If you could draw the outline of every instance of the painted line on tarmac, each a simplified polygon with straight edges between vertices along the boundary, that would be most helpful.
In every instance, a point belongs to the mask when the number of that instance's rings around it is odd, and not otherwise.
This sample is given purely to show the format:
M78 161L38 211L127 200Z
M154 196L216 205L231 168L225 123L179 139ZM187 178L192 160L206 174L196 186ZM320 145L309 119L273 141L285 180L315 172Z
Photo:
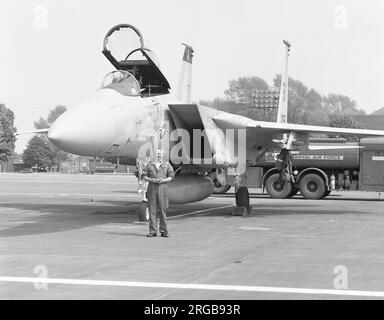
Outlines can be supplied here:
M74 194L60 193L16 193L4 192L0 192L0 196L7 196L11 195L20 196L30 196L51 197L56 197L54 196L61 197L68 197L72 196L79 197L77 196L84 197L126 197L132 195L136 195L137 193L117 194L86 194L78 193Z
M355 296L362 297L375 297L384 298L384 292L374 291L347 290L325 289L294 288L284 287L245 286L237 285L226 285L204 284L178 283L145 282L118 281L98 280L65 279L49 278L23 277L0 277L0 282L16 282L21 283L52 284L77 285L102 286L129 287L176 289L199 290L226 291L253 292L276 293L308 294L317 295Z
M136 182L132 181L127 181L123 182L115 181L109 180L111 181L91 181L75 180L77 179L71 180L63 180L57 179L59 180L11 180L13 181L8 180L8 181L5 180L2 182L7 183L39 183L45 184L43 183L57 184L66 183L73 184L77 183L86 184L92 184L92 185L96 184L100 184L107 185L105 184L118 185L126 185L124 186L131 185L137 185L137 180Z
M232 207L235 205L226 205L226 206L210 208L196 211L188 213L172 216L167 217L167 220L180 217L188 216L192 215L209 211L214 210L222 209Z

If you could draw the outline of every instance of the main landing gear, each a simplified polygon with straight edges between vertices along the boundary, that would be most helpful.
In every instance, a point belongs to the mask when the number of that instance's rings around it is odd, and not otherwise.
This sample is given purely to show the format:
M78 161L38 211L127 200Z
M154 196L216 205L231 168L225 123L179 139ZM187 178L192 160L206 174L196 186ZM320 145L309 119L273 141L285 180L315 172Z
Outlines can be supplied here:
M272 198L279 199L283 199L290 198L297 194L298 190L295 186L295 178L293 174L292 164L292 160L290 152L288 149L282 149L277 159L276 168L278 172L270 175L265 183L265 187L268 193Z

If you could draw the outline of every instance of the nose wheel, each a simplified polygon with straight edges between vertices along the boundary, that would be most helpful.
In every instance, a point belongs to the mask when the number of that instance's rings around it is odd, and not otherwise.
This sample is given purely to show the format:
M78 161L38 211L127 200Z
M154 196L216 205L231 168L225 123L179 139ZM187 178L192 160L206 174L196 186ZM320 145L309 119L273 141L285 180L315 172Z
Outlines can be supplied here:
M142 201L139 206L139 210L138 217L140 222L148 222L149 218L149 211L148 207L146 193L147 195L147 185L148 185L145 181L141 179L146 163L137 159L136 164L137 164L137 168L134 173L137 178L138 178L138 192L142 197Z
M147 222L149 219L149 211L147 203L143 201L140 205L139 208L139 221L142 222Z

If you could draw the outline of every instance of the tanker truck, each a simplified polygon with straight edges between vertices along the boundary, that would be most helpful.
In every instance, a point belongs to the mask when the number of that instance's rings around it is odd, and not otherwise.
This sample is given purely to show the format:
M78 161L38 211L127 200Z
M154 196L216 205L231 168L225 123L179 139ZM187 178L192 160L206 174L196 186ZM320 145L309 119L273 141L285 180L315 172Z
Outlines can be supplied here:
M324 139L310 139L310 146L299 146L297 150L291 152L293 177L292 182L283 183L279 177L279 172L275 166L279 152L267 152L257 163L257 167L261 168L262 172L258 175L261 180L261 184L272 198L282 199L291 197L295 195L300 191L301 195L307 199L318 199L326 197L334 190L343 190L384 191L384 138L365 138L355 142L350 142L342 138L328 138Z

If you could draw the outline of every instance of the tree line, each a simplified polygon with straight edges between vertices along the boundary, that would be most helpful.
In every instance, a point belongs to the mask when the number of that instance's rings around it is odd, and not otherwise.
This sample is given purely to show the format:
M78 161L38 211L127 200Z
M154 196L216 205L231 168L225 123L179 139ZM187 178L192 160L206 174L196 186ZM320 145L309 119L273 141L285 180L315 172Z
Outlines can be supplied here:
M15 117L13 111L5 106L4 104L0 103L0 162L7 162L12 156L14 151L16 138L15 135L16 131L16 127L14 125L14 121Z
M359 128L362 126L350 116L353 114L365 114L365 112L358 107L356 102L349 97L344 95L331 93L326 96L322 96L319 92L307 86L300 81L289 77L288 106L288 122L290 123L355 128ZM268 90L271 88L264 79L256 76L251 76L247 77L241 77L229 81L228 87L224 92L225 98L216 98L212 101L200 100L198 103L211 107L228 112L245 116L254 120L269 121L276 121L277 115L277 109L258 108L254 106L254 92L257 90ZM281 82L281 74L274 76L273 83L273 87L280 89Z
M50 168L55 167L59 169L60 162L68 159L69 154L63 151L58 148L48 139L46 135L36 135L30 139L24 151L22 156L24 164L27 167ZM50 128L56 119L68 109L62 105L58 105L53 109L49 112L46 118L41 117L36 121L34 121L34 125L35 129L45 129Z

